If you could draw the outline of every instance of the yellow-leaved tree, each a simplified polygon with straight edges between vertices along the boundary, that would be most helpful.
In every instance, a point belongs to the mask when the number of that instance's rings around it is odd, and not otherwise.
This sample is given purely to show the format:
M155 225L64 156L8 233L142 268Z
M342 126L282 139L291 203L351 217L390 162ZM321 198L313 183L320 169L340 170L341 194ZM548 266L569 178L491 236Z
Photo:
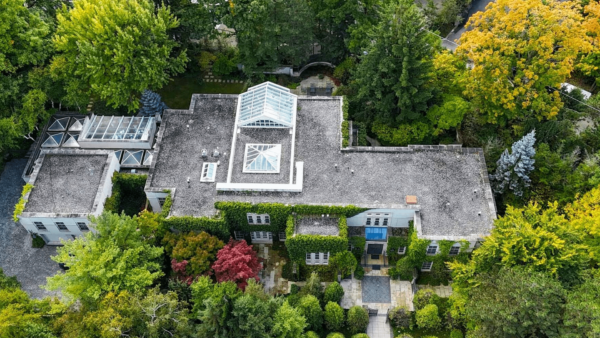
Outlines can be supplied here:
M600 83L600 3L597 1L589 1L589 4L585 6L584 12L585 14L585 19L583 23L583 27L585 30L592 47L591 52L583 58L581 63L577 66L587 75L594 77L597 83Z
M591 259L596 265L600 263L600 187L597 187L582 196L564 209L570 221L570 226L584 234L584 242L588 247L587 251L589 254Z
M464 78L465 94L475 105L484 120L489 123L502 123L534 117L540 120L554 118L563 104L557 90L573 70L576 58L580 52L586 52L591 48L582 25L583 18L578 4L574 1L544 0L498 0L489 5L485 11L473 16L468 23L469 30L461 37L457 52L458 56L466 56L473 64L468 76Z

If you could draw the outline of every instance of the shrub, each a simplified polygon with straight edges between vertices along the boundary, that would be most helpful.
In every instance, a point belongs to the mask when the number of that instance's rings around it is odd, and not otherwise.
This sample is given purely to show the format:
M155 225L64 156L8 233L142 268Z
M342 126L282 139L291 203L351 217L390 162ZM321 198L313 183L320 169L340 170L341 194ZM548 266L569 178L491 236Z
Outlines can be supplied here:
M290 294L293 295L297 294L298 293L300 288L299 287L297 284L292 284L290 287Z
M342 333L336 332L332 332L334 333L329 333L326 338L345 338L345 337Z
M401 328L407 328L410 326L411 318L411 313L406 307L402 306L399 306L395 308L389 313L389 318L393 326Z
M296 307L297 307L300 302L300 301L302 297L298 294L294 294L287 297L286 299L291 306Z
M390 269L390 276L395 279L405 280L410 281L413 277L413 267L410 261L407 257L402 257L404 258L399 259L397 263L395 268Z
M450 338L462 338L464 337L462 331L461 331L457 329L453 329L450 334Z
M354 334L358 333L362 333L366 331L369 321L368 311L359 306L354 306L348 311L347 320L347 325L350 332Z
M318 273L312 272L306 283L302 288L300 292L301 295L311 295L315 297L320 301L323 297L323 286L321 285L321 281Z
M212 63L216 60L216 56L209 52L203 51L199 55L198 59L198 63L200 67L200 71L203 72L207 71Z
M348 251L344 251L334 255L331 259L330 264L343 276L349 275L353 272L355 268L358 263L356 259L352 253Z
M167 105L162 101L161 95L150 90L145 90L142 94L140 101L140 108L139 113L145 116L152 116L161 115L165 109L168 109Z
M364 276L364 271L363 267L359 264L357 264L354 274L354 277L359 280L362 280Z
M419 310L430 304L434 304L434 303L438 302L440 297L436 294L433 289L428 288L424 289L421 289L414 295L413 302L415 310Z
M38 236L34 236L36 237L32 237L32 248L43 248L45 245L46 244L42 237Z
M218 56L218 57L213 64L212 70L215 75L220 76L225 76L230 74L237 69L236 59L232 59L226 55L222 54Z
M316 332L312 331L309 331L305 333L304 338L320 338L320 337Z
M438 329L441 325L441 319L438 314L438 307L434 304L429 304L424 307L416 312L416 322L418 327L424 329Z
M348 80L350 76L351 72L355 67L356 63L354 59L355 58L348 57L350 58L347 58L337 66L336 65L335 69L333 73L333 76L341 81L341 82L346 83Z
M350 338L369 338L369 336L365 333L359 333L354 335Z
M328 302L325 308L324 316L326 327L327 325L328 330L333 331L339 330L343 326L344 322L344 312L342 308L336 303L332 302Z
M22 191L21 196L18 202L15 206L15 208L13 214L13 219L14 223L19 221L18 216L23 212L25 205L26 202L28 201L23 198L33 189L34 186L28 183L24 185Z
M339 283L335 282L334 282L330 284L325 288L324 297L324 302L326 303L330 302L339 303L344 295L344 291L342 287Z
M396 338L413 338L413 336L407 333L401 333L400 335L395 337Z
M323 312L320 306L319 300L315 296L311 295L307 295L302 297L299 303L298 308L301 315L303 315L306 319L309 329L317 331L321 330L323 322Z
M190 233L180 234L166 233L163 239L163 243L165 246L165 251L170 257L178 262L187 261L188 263L185 270L189 276L194 276L206 273L210 270L210 265L217 259L217 253L225 244L217 238L205 232L196 233L194 232L188 232Z

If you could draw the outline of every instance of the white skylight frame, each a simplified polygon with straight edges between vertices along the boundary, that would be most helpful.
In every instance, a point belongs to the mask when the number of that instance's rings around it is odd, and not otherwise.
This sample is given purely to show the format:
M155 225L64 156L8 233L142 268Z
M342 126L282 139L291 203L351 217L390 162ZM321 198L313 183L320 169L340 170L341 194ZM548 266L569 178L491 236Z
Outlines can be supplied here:
M238 126L243 127L270 128L291 128L294 126L297 106L297 96L291 93L289 89L270 82L265 83L252 87L245 93L240 94L240 103L238 107Z
M215 182L216 176L217 167L217 163L211 162L212 163L205 162L202 167L201 176L200 182Z
M243 173L260 173L271 174L280 172L281 154L281 144L246 144L244 158Z
M150 137L150 133L155 122L154 117L139 117L117 116L101 116L95 115L91 120L84 125L84 129L80 137L80 141L122 141L131 142L148 141Z

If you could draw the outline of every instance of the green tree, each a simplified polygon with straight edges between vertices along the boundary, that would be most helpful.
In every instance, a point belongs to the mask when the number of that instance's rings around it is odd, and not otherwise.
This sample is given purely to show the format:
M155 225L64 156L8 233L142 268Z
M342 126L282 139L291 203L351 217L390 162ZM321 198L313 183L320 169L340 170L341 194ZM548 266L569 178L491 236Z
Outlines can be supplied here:
M466 309L467 318L477 324L476 332L484 336L503 338L514 337L528 337L537 336L554 337L558 336L564 305L565 291L559 281L543 273L529 271L519 268L503 268L496 274L485 274L478 278L479 285L471 290L469 300Z
M311 295L315 297L320 300L324 299L323 298L323 287L318 273L313 271L307 280L306 283L300 290L300 295Z
M434 95L434 88L430 85L432 68L432 60L435 46L439 44L439 38L427 32L424 17L412 0L401 0L397 2L391 2L383 7L380 23L368 34L373 42L368 46L354 75L355 85L358 90L357 99L361 107L353 115L359 120L370 121L376 120L383 124L393 127L400 125L410 129L413 122L424 120L424 115Z
M49 117L51 112L45 109L47 94L30 78L30 74L41 73L46 61L51 56L52 48L50 39L51 27L43 18L44 14L38 9L25 7L22 0L8 0L0 3L0 152L15 147L18 140L34 131L37 123L46 121Z
M177 44L171 40L168 31L178 26L178 21L173 17L168 8L160 7L155 11L153 4L146 0L105 1L101 0L82 0L74 3L74 7L69 10L64 8L58 16L58 25L54 41L55 47L59 53L52 61L52 70L55 77L65 81L67 90L72 97L91 97L103 100L113 107L125 106L132 112L139 107L139 95L146 89L158 89L168 82L171 76L182 72L187 59L185 51L175 51Z
M354 272L357 264L357 260L354 256L351 251L344 251L334 255L331 259L330 263L342 276L347 276Z
M273 324L272 314L277 308L272 298L267 300L256 297L255 295L246 293L235 300L233 304L232 317L228 324L234 337L246 337L250 338L255 337L272 337L269 333Z
M97 233L90 232L83 236L71 241L65 241L63 246L58 248L57 255L52 257L54 261L63 263L70 268L66 271L48 278L46 288L50 290L61 290L64 295L84 301L95 301L108 292L128 291L133 292L140 291L151 285L159 277L163 275L158 262L162 255L163 249L149 245L143 239L141 234L137 229L138 225L137 218L105 212L98 217L90 218Z
M344 291L342 286L338 283L334 282L330 284L325 288L324 297L324 302L325 304L329 302L339 303L344 295Z
M324 318L325 324L328 330L333 331L337 331L343 327L344 323L344 312L342 308L336 303L332 302L328 302L325 307Z
M587 338L592 338L600 335L600 303L597 301L600 300L600 281L598 271L594 271L595 276L591 274L587 277L583 283L567 294L564 317L564 325L562 337L567 338L574 338L578 337Z
M273 321L273 326L271 333L274 338L293 338L300 337L307 325L305 317L302 316L298 310L293 307L286 301L276 312ZM246 290L248 290L247 286Z
M297 307L300 314L305 317L309 329L317 331L320 331L323 324L323 310L322 310L318 299L314 296L309 294L303 297Z
M349 309L347 316L347 325L350 332L354 334L363 332L367 332L366 331L369 321L369 316L367 310L359 306L354 306Z
M536 203L532 203L522 209L509 206L504 215L496 220L491 235L487 237L483 245L474 252L471 260L468 264L456 263L449 263L454 275L454 282L466 288L474 282L473 275L484 272L491 272L501 266L507 267L522 266L526 269L533 271L539 271L558 278L565 283L570 284L576 282L579 278L579 274L584 265L589 259L588 250L584 244L582 234L573 227L564 216L560 214L556 203L549 204L546 210Z
M434 304L428 304L421 309L417 310L415 317L417 325L420 328L428 330L434 330L438 329L441 325L441 319L438 314L438 307Z

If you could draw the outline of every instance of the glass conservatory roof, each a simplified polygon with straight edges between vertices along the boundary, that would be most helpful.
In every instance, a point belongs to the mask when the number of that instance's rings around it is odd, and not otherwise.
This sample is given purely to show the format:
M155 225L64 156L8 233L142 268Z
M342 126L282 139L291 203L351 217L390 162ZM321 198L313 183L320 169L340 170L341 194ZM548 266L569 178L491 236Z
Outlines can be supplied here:
M110 140L131 141L148 140L154 123L154 117L137 117L115 116L94 116L91 121L87 123L82 134L81 139L86 140Z
M46 138L44 142L43 142L41 146L44 147L59 147L61 143L64 133L48 133Z
M143 165L151 165L151 164L153 157L153 151L151 150L147 150L146 149L144 158L143 163Z
M280 168L281 144L273 144L269 145L265 144L247 144L246 147L243 172L252 173L279 173Z
M81 132L83 128L83 124L85 120L84 118L72 118L71 121L68 131L74 131Z
M290 93L289 89L270 82L265 83L249 88L247 92L240 95L240 103L238 115L239 117L239 125L245 127L285 128L293 126L296 106L296 95Z

